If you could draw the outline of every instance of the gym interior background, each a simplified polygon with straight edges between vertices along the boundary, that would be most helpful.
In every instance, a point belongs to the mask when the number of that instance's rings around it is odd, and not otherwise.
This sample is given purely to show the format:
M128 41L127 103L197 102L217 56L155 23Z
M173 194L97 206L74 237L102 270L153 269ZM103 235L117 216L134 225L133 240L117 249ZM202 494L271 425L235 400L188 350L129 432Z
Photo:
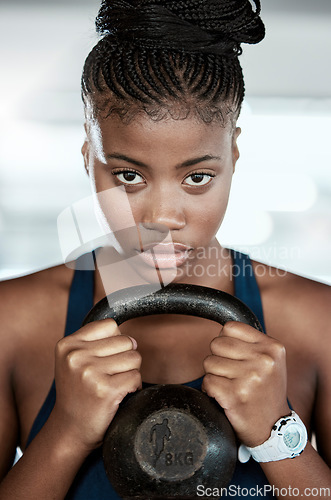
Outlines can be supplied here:
M253 258L331 284L331 152L330 148L331 126L331 0L262 0L262 14L267 30L267 38L258 46L243 45L244 53L241 59L246 78L246 97L240 121L243 132L239 140L241 155L234 178L229 208L219 235L220 243L248 252ZM94 21L100 0L0 0L0 48L1 58L0 103L0 279L21 275L63 262L57 232L57 217L67 206L91 194L80 151L84 136L82 104L80 98L80 76L85 57L96 40Z

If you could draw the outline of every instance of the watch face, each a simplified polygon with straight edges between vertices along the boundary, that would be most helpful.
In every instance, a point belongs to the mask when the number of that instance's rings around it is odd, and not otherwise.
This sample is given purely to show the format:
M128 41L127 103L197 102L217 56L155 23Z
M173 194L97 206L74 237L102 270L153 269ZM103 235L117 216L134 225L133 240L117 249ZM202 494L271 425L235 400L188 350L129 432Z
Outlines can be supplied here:
M293 449L297 447L300 443L301 437L300 426L298 426L298 425L294 423L289 425L287 429L285 431L283 436L283 440L285 444L288 448Z

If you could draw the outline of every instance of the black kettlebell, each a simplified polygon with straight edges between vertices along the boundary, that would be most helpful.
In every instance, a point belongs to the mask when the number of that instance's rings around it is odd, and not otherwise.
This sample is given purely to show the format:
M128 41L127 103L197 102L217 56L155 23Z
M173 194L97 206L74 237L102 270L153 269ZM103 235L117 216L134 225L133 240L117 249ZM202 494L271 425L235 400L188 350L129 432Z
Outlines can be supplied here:
M103 460L107 475L116 492L124 499L184 499L200 498L197 487L201 484L205 490L226 487L232 478L237 457L237 447L234 432L222 409L215 401L200 391L181 385L170 384L150 386L127 397L121 404L105 435L103 446ZM156 314L186 314L206 318L223 324L229 321L241 321L262 331L261 325L250 309L238 299L222 291L204 287L182 284L171 284L157 291L150 285L137 286L115 292L97 303L84 320L83 325L93 321L109 318L113 318L118 325L133 318Z

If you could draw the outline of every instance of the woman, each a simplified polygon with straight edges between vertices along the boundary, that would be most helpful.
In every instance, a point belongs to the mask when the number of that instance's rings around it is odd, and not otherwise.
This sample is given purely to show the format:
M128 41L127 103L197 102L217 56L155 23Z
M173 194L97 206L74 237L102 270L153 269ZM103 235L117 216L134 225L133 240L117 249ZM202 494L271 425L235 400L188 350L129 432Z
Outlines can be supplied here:
M81 150L97 204L97 212L104 227L114 232L114 247L97 255L97 272L80 272L61 266L1 284L3 328L1 355L1 475L0 498L118 498L109 484L102 467L100 447L105 432L124 397L147 383L186 383L200 387L223 407L239 439L254 455L246 464L238 463L232 483L240 497L239 486L253 488L249 496L262 495L253 487L274 485L276 495L289 498L294 489L304 496L314 488L330 488L331 438L329 424L331 413L331 377L328 361L330 346L328 311L330 288L290 274L280 276L266 265L256 282L253 271L257 263L221 247L215 238L225 213L233 173L239 154L236 142L240 132L236 123L245 91L238 57L241 43L257 43L265 36L257 0L255 13L248 0L214 1L208 0L158 1L147 0L103 1L97 20L97 30L103 36L86 60L82 81L82 91L86 114L86 139ZM207 286L233 294L246 301L265 324L268 336L244 324L229 322L223 327L198 318L172 316L141 318L117 327L112 319L79 327L89 308L107 293L127 286L129 281L155 282L155 267L162 280ZM275 422L291 413L293 407L310 433L316 432L318 452L308 443L293 460L279 454L260 462L258 447L266 445ZM137 257L141 260L132 271L113 265L105 283L103 267L117 259ZM20 461L9 472L17 443L25 451ZM120 231L123 216L134 221L134 226L124 233ZM264 488L262 496L270 497L273 493ZM147 251L154 247L153 263ZM233 272L234 264L240 269L237 278ZM198 264L204 272L194 272ZM207 272L216 268L223 272Z

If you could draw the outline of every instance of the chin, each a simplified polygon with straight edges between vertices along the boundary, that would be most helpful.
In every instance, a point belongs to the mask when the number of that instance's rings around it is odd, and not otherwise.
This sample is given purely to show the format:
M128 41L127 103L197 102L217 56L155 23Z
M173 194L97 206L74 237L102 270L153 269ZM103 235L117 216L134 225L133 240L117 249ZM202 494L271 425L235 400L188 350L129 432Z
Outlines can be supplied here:
M132 267L137 275L141 278L142 283L147 284L153 284L157 285L161 288L171 283L179 281L180 277L178 271L176 267L166 268L159 269L158 267L153 267L141 264L141 265Z

